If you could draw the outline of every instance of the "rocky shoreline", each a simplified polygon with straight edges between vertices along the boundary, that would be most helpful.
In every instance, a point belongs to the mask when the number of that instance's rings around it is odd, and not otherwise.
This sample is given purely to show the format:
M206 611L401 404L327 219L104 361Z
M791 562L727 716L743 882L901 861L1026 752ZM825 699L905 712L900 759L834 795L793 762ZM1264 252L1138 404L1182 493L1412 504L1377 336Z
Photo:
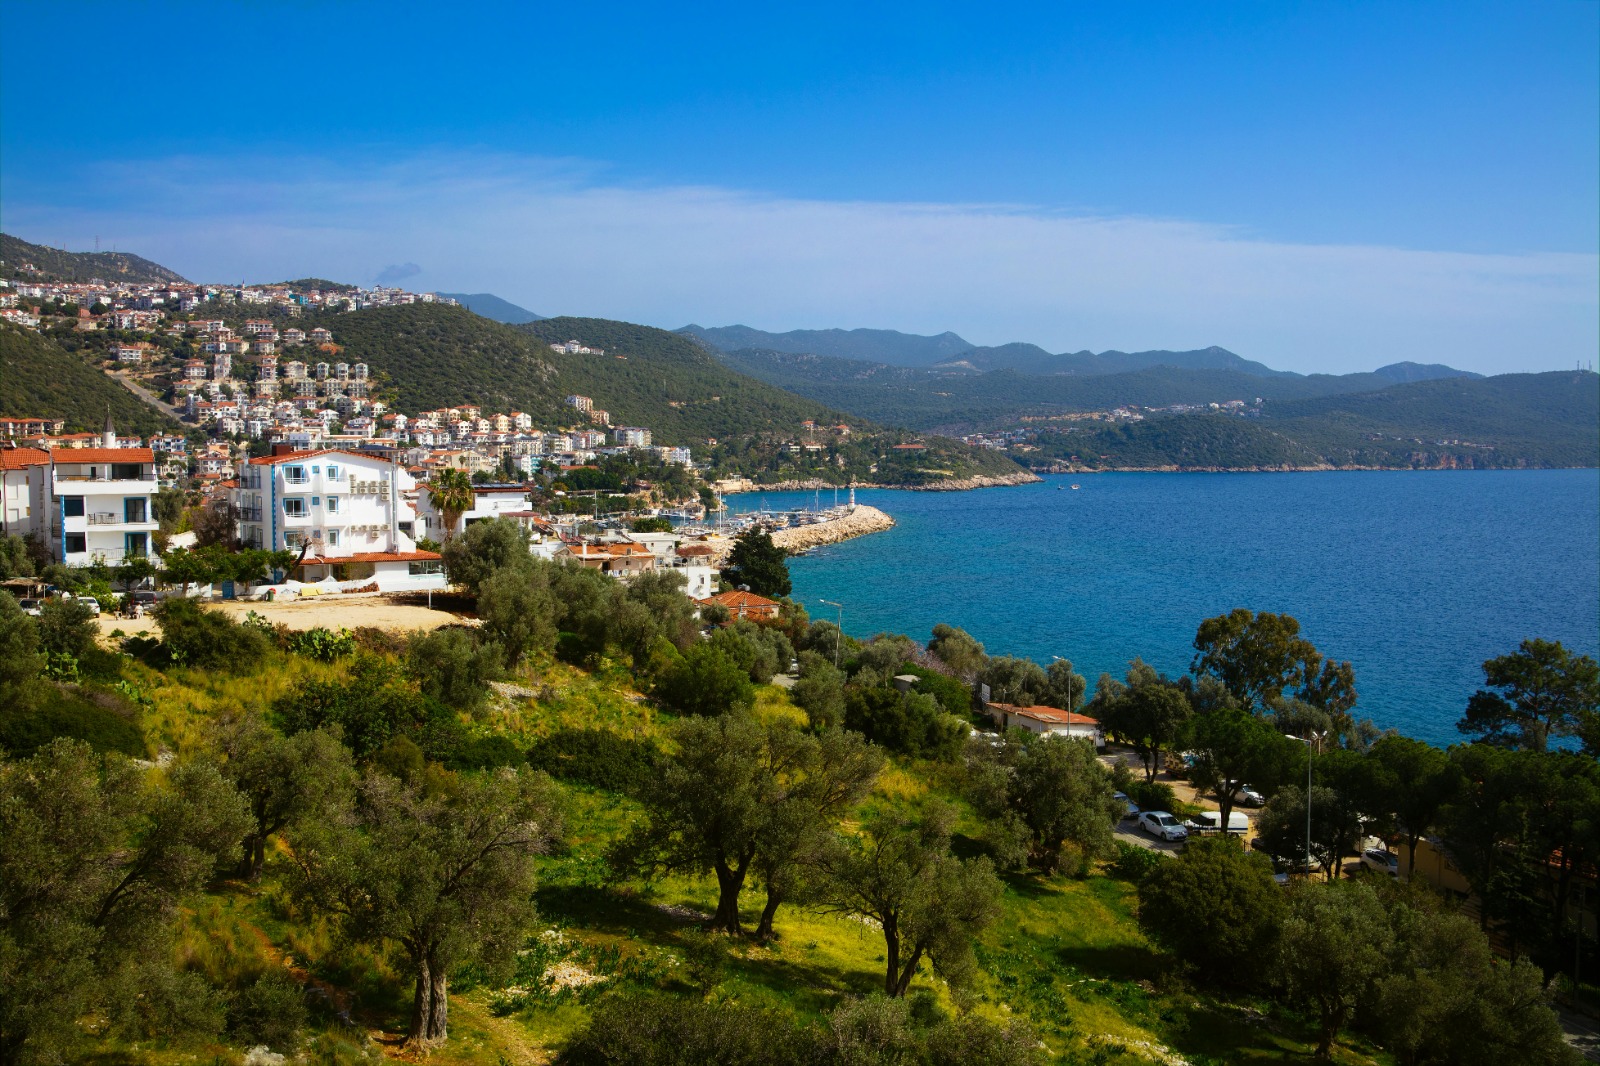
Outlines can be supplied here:
M791 553L803 552L816 547L888 530L895 525L894 519L880 509L865 505L857 505L854 510L840 518L812 524L781 529L772 534L773 543Z
M909 491L966 491L984 488L1020 485L1038 482L1043 479L1031 472L1023 471L1018 473L994 476L979 475L968 478L950 479L924 484L901 484L858 482L852 487L858 489L883 489ZM767 484L750 483L749 488L739 488L737 492L831 491L836 488L843 492L852 486L835 484L818 479L784 481Z

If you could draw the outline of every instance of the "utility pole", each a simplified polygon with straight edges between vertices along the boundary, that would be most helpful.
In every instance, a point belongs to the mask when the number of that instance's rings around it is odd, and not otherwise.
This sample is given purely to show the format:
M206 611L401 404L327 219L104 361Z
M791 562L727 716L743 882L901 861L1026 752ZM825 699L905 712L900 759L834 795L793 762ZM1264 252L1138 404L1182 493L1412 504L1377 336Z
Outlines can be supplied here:
M840 663L840 650L842 642L842 604L832 601L823 599L818 601L826 605L835 606L838 610L838 615L835 654L835 660L834 664L837 670Z

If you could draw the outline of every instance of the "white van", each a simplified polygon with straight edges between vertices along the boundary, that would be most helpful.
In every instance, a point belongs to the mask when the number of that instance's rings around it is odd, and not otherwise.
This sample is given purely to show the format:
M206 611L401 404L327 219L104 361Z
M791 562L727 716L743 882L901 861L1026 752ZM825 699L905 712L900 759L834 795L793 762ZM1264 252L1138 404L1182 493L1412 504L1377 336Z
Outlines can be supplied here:
M1221 814L1216 811L1204 811L1184 823L1190 833L1199 834L1218 833L1221 827ZM1245 814L1233 810L1229 815L1226 833L1242 836L1247 833L1250 824Z

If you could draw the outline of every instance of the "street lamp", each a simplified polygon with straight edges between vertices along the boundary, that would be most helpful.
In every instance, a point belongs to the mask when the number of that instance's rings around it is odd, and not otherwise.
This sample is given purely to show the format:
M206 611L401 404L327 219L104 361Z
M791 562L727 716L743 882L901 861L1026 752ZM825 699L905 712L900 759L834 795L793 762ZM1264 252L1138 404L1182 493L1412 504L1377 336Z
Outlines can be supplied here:
M840 652L840 646L842 642L842 604L834 601L830 601L822 599L818 601L823 604L833 606L838 609L838 614L835 655L835 664L836 670L839 666Z
M1309 877L1311 865L1312 845L1312 768L1313 742L1311 738L1301 737L1285 733L1284 737L1307 744L1307 786L1305 794L1306 816L1306 851L1305 860ZM1319 734L1313 731L1310 735L1320 741L1326 732Z

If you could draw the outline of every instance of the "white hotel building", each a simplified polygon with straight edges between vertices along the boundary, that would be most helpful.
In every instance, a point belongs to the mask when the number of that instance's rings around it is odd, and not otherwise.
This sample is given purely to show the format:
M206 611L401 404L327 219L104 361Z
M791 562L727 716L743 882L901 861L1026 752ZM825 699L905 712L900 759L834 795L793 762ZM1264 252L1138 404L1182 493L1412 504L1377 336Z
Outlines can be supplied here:
M286 451L249 461L241 470L234 500L239 512L239 538L245 546L305 553L293 576L306 583L335 583L346 589L376 584L381 591L440 589L446 587L439 554L418 550L413 536L415 513L405 497L416 485L409 473L384 456L343 450Z
M67 565L82 566L97 562L115 565L134 557L155 558L153 536L158 526L151 501L158 488L154 454L148 447L119 448L108 416L100 448L51 449L50 454L50 489L55 509L50 538L55 558Z

